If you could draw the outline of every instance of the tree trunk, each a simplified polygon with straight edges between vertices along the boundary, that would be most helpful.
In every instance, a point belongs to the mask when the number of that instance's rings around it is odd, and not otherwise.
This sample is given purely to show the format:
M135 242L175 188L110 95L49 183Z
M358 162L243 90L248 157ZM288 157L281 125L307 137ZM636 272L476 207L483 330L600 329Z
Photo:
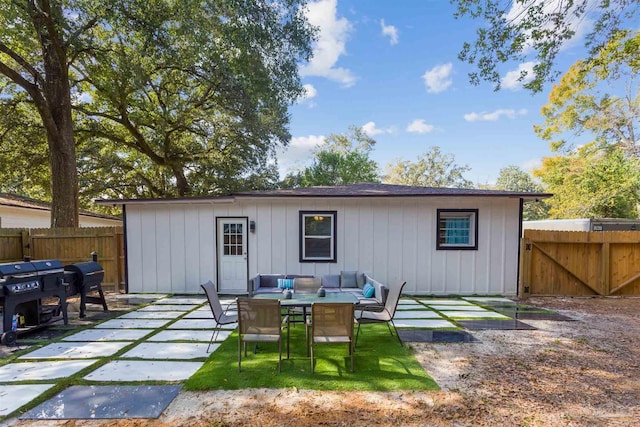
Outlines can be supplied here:
M44 1L39 7L32 7L32 17L35 29L38 33L43 56L44 76L42 92L45 101L38 105L47 133L51 174L52 205L51 210L51 227L79 227L79 205L77 167L67 56L67 47L57 28L55 17L63 15L59 5L53 4L54 10L49 9L52 5Z

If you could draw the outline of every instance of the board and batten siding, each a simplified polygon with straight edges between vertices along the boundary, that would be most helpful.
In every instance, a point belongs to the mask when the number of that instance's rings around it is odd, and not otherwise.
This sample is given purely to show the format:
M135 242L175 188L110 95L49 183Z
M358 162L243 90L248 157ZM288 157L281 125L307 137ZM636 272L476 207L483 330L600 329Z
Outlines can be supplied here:
M515 198L463 197L418 197L414 198L280 198L245 198L229 203L173 203L131 204L126 207L127 251L129 292L201 293L200 284L210 280L217 281L216 238L216 219L222 217L244 217L256 224L255 232L248 234L248 276L252 277L259 273L309 274L315 275L338 274L343 270L360 270L384 283L406 281L405 292L409 294L437 295L458 294L485 294L516 295L519 241L519 200ZM337 263L299 263L299 214L300 210L337 211ZM478 250L436 250L436 209L478 209Z
M51 225L51 214L50 210L42 209L37 209L9 206L4 206L0 205L0 228L49 228ZM122 221L115 219L79 214L79 227L95 227L122 226Z

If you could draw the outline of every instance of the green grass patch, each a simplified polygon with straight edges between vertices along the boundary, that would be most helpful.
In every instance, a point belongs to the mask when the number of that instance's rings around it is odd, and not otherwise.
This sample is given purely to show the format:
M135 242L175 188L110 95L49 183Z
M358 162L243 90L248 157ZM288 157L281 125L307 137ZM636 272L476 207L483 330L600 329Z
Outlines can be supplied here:
M369 324L362 326L354 359L354 372L350 373L350 363L347 344L317 345L315 374L311 373L310 358L306 356L305 329L300 325L291 328L290 358L286 360L286 341L283 345L282 373L277 371L278 351L277 344L260 344L256 355L252 352L253 345L249 343L248 356L242 358L242 372L238 373L237 366L238 337L237 331L230 335L191 378L184 383L184 390L232 390L250 388L290 388L322 390L396 391L401 390L439 390L438 385L424 370L409 349L399 343L396 337L390 335L386 325Z

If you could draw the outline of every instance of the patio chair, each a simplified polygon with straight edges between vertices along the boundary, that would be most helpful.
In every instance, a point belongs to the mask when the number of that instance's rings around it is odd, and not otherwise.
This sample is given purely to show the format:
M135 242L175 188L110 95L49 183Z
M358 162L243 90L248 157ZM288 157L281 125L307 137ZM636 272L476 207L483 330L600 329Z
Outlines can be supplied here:
M282 352L282 331L286 326L287 340L287 360L289 357L289 316L282 317L281 312L280 300L261 299L242 297L237 297L238 319L238 372L241 372L241 363L243 347L244 345L244 354L247 358L247 343L271 342L278 343L279 360L278 365L278 372L281 372Z
M402 343L398 334L398 332L393 320L401 294L406 282L402 282L401 284L390 286L389 293L382 311L370 311L365 309L359 310L356 314L356 318L358 325L356 336L356 346L360 330L361 324L382 323L386 323L392 336L393 334L390 324L393 325L393 328L400 343Z
M311 367L312 375L315 370L315 346L318 344L348 344L350 360L350 371L354 372L354 351L355 347L354 338L354 303L313 303L311 309L311 316L307 323L307 351L310 349Z
M227 314L230 307L228 304L224 310L220 301L214 284L209 280L207 283L200 285L205 292L214 318L216 323L209 345L206 350L208 354L211 345L219 333L222 325L235 324L238 320L238 316L233 314Z

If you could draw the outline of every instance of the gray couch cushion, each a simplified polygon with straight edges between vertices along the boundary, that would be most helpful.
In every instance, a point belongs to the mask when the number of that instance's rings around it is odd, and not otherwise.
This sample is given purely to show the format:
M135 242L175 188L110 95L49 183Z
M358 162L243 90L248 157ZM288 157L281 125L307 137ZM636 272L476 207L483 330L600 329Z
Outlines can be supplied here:
M357 271L341 271L340 276L340 286L342 289L353 288L358 288L357 279Z
M365 274L360 272L357 272L356 274L356 278L357 286L361 289L363 288L366 282Z
M257 276L258 280L257 284L257 288L277 288L277 280L285 278L285 275L281 274L262 274ZM254 290L258 290L255 287Z
M322 287L327 288L339 288L340 286L340 275L323 275L321 281Z

